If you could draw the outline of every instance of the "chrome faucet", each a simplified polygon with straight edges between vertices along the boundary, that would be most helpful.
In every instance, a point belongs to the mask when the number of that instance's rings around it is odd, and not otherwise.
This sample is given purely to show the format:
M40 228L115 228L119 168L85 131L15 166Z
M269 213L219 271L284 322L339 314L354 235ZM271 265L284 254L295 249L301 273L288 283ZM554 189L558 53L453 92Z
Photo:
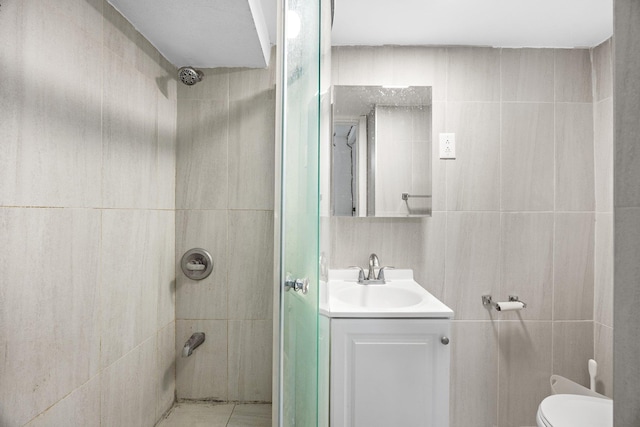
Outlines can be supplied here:
M197 347L201 345L205 340L205 333L201 332L195 332L191 336L186 342L183 348L182 357L189 357Z
M378 256L374 253L372 253L369 258L369 268L367 278L367 280L377 280L375 269L380 267Z

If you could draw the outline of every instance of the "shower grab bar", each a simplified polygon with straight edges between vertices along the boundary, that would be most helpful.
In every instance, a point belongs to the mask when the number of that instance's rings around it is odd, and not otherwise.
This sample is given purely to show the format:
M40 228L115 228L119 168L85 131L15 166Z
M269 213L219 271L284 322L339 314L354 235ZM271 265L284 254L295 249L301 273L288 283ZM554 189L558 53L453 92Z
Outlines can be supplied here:
M432 198L432 196L430 195L414 195L407 193L402 193L402 200L406 201L410 198Z

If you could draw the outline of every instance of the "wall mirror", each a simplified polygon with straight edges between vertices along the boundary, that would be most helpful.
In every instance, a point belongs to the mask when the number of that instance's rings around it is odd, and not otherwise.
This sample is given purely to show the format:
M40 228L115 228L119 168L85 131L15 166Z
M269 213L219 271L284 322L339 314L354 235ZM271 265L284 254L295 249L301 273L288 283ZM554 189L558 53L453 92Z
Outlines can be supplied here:
M377 217L410 217L431 215L432 165L432 87L334 86L332 95L333 111L333 131L331 163L331 178L332 212L334 216Z

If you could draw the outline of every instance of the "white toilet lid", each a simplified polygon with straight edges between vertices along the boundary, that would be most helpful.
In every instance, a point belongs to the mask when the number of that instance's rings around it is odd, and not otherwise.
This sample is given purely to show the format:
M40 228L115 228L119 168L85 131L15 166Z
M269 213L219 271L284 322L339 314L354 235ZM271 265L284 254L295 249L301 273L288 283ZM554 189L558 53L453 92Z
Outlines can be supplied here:
M588 396L567 394L559 394L550 396L544 399L540 405L539 413L547 425L555 427L613 427L613 401L606 399Z

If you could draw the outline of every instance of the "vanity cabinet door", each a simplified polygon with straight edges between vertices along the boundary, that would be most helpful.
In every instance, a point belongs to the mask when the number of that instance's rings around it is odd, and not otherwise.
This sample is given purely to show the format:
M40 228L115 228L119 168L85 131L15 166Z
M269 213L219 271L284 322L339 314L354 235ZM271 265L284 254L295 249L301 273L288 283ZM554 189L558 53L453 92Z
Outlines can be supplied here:
M387 427L391 426L414 427L447 427L449 415L449 382L450 348L448 341L450 330L450 321L437 319L331 319L331 371L330 375L331 405L331 427Z

